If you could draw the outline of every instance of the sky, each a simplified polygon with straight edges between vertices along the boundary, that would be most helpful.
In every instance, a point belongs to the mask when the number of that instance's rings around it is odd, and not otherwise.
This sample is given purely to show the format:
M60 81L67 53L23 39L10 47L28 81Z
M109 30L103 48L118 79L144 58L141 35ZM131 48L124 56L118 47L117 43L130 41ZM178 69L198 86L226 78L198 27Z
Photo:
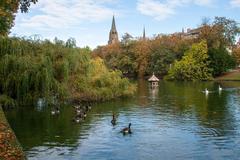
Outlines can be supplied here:
M201 23L203 18L207 18L212 19L216 16L223 16L234 20L240 23L240 0L39 0L37 4L31 6L28 13L18 13L16 17L15 24L11 31L11 35L22 36L30 36L37 35L42 39L48 39L52 40L56 37L63 40L66 40L71 37L76 39L78 47L90 46L92 49L98 46L107 44L113 15L115 15L116 25L120 39L124 33L128 33L135 37L139 37L142 36L144 25L146 29L146 36L150 37L162 33L167 34L182 31L182 28L197 28Z

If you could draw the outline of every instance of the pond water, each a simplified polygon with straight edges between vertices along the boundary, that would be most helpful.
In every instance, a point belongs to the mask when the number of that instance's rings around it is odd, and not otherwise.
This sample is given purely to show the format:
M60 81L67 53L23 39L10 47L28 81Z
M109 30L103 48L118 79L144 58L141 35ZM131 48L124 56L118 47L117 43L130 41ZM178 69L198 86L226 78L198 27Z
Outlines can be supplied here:
M71 121L74 115L74 109L70 106L62 106L60 116L51 116L49 107L35 108L28 106L6 112L7 117L10 124L15 132L27 155L28 159L33 160L61 160L65 159L74 160L78 160L82 159L87 160L127 160L151 160L162 159L166 160L179 159L200 159L198 160L213 159L221 160L230 159L239 159L240 155L240 82L227 82L221 83L223 91L219 93L218 88L219 83L213 82L198 83L170 82L160 82L158 89L152 90L145 81L139 81L138 93L132 98L124 99L120 99L95 105L88 114L86 120L80 124L75 124ZM127 126L130 121L133 134L124 136L118 131ZM111 121L113 112L117 114L117 126L112 126ZM211 92L207 95L201 91L207 87Z

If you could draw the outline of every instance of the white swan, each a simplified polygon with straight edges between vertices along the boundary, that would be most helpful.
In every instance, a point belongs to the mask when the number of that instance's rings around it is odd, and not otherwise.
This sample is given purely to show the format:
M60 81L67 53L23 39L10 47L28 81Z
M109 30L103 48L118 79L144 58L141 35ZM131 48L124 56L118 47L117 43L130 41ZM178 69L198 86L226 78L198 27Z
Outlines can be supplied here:
M209 92L207 88L205 88L205 94L208 94Z
M219 89L218 87L219 91L222 91L222 89L220 85L219 84Z
M52 115L55 115L56 113L55 109L54 111L53 109L51 112Z

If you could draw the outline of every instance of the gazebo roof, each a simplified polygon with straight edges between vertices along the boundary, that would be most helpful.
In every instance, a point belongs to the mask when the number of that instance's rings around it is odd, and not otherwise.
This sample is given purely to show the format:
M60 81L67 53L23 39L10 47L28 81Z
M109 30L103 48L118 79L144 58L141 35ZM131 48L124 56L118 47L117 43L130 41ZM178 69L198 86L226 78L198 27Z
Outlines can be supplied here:
M153 72L152 78L151 76L148 80L150 82L156 82L160 80L154 75L154 74Z

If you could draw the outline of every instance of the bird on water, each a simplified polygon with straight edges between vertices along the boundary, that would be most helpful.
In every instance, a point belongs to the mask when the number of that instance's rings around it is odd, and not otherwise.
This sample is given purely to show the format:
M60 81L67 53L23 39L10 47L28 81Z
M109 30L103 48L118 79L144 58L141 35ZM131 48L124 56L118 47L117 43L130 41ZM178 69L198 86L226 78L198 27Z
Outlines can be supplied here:
M112 116L112 118L111 122L113 126L116 125L116 117L114 113Z
M121 132L122 133L125 135L126 134L131 134L132 133L131 128L131 123L129 123L129 126L125 128L122 129Z

